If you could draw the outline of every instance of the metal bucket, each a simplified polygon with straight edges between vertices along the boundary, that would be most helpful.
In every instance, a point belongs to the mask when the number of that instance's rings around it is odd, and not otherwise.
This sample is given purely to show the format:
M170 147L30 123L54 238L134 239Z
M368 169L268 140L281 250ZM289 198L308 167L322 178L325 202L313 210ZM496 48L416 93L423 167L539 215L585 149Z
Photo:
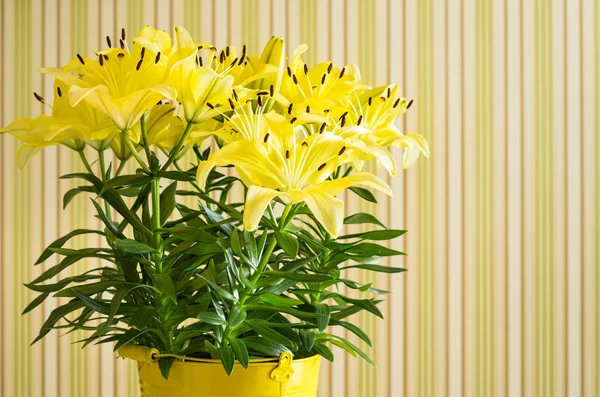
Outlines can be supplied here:
M293 360L289 352L283 353L279 359L274 358L272 362L251 360L247 370L236 362L233 373L228 376L219 360L204 360L200 362L185 361L179 360L172 365L168 380L164 379L156 362L158 351L140 346L126 346L118 350L120 356L133 359L138 361L141 397L301 397L316 397L317 393L320 363L320 356L315 356L303 359Z

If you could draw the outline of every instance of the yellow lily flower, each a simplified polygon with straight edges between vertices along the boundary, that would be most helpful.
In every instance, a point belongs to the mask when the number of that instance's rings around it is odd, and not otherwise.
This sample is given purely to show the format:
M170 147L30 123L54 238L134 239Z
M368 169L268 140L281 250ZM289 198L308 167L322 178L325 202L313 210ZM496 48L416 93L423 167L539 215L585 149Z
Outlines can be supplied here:
M336 108L345 109L350 93L365 87L361 81L360 71L357 66L350 64L341 69L330 62L324 62L309 70L308 66L301 60L300 55L306 48L300 47L284 74L280 94L276 97L283 107L287 107L287 112L293 116L299 117L303 112L324 114Z
M0 131L0 133L9 133L25 143L20 148L17 154L17 163L20 168L24 167L27 161L44 147L61 144L75 150L82 150L86 143L98 150L106 149L118 130L112 121L105 115L97 111L86 104L82 103L72 108L67 98L68 86L56 79L54 89L54 98L52 106L35 94L38 98L52 108L52 116L42 115L35 118L25 118L16 120Z
M201 162L198 167L197 180L200 187L204 188L209 172L216 166L233 165L248 189L244 213L244 224L247 230L252 231L257 227L269 202L277 196L287 202L304 202L331 236L337 237L343 222L343 202L334 196L350 186L359 185L371 187L390 195L392 191L384 181L369 173L360 173L334 180L326 180L340 164L353 160L344 139L332 133L315 134L302 139L296 140L295 126L281 116L273 114L263 120L266 126L255 134L266 133L261 139L243 139L234 141L212 154L207 161Z
M122 131L127 131L137 124L143 113L153 106L160 100L165 99L173 100L177 97L175 90L168 85L163 83L164 76L167 65L150 56L146 56L146 49L139 44L134 44L131 53L128 49L110 48L99 52L97 60L79 55L65 68L42 68L41 71L55 77L70 86L68 95L71 105L75 106L83 101L107 115L117 126Z
M358 154L353 166L360 170L363 163L372 158L377 158L378 162L392 175L396 175L397 169L395 160L387 147L396 146L404 149L402 168L408 168L417 160L420 154L429 157L429 148L426 139L418 134L402 134L394 124L395 120L406 112L408 105L406 99L399 96L399 89L397 85L390 85L372 89L360 95L356 94L353 99L349 101L347 110L336 110L334 118L348 126L338 130L338 134L343 137L357 140L362 142L364 148L362 156Z
M175 27L177 46L180 53L171 63L169 74L169 82L176 89L178 101L183 105L185 119L190 123L195 123L215 117L219 112L216 107L224 105L232 95L233 76L221 76L209 67L199 66L194 62L189 62L196 57L196 47L188 32L179 27Z
M8 133L24 143L18 149L16 160L19 168L23 168L29 160L32 157L45 147L62 144L76 150L81 150L84 146L83 142L79 141L69 128L65 128L65 124L63 120L46 115L41 115L35 118L22 118L14 121L4 128L0 130L0 134ZM53 131L52 136L49 140L48 131Z

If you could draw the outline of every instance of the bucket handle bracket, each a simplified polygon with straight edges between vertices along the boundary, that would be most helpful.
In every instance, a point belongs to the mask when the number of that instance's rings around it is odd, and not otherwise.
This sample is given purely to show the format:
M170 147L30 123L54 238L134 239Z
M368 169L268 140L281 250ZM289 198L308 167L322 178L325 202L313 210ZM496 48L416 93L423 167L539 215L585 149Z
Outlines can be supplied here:
M281 354L279 358L279 363L278 367L271 372L270 377L273 381L280 383L286 383L291 380L294 373L294 371L291 365L292 363L292 356L291 352L287 351Z

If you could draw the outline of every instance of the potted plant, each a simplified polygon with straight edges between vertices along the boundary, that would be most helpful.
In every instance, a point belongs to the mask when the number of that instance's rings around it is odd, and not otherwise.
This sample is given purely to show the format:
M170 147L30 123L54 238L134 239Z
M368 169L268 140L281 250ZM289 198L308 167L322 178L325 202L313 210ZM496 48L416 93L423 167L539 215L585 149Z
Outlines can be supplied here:
M395 175L396 164L387 147L404 147L403 167L411 165L421 153L428 157L427 143L419 134L402 135L392 123L411 106L394 85L372 88L363 83L356 65L341 68L327 61L310 68L300 58L307 46L300 46L287 62L282 38L272 38L258 57L228 46L222 49L193 41L185 30L176 26L173 39L165 32L146 27L128 44L124 29L118 41L107 38L107 47L88 57L79 54L64 67L40 69L55 78L51 115L17 120L1 130L23 141L17 156L20 167L45 145L64 145L78 152L86 171L60 177L78 180L78 186L64 194L64 208L78 195L87 195L103 227L95 230L76 229L47 246L36 265L57 254L61 260L25 286L39 294L23 311L27 313L52 296L69 299L49 315L34 343L55 328L90 331L83 343L113 343L120 356L138 360L143 396L316 396L320 356L332 361L331 344L371 361L354 343L328 332L328 327L343 327L370 345L370 338L347 318L363 310L382 317L373 294L388 293L348 278L347 269L392 273L405 270L380 264L381 259L403 254L382 244L403 234L403 230L389 230L371 214L356 213L344 218L344 202L334 196L347 189L369 202L377 202L368 187L392 195L389 185L362 166L373 160ZM61 279L60 274L74 264L87 258L99 258L103 266ZM71 239L90 234L99 234L107 242L100 247L66 248ZM370 231L341 235L342 224L372 225ZM124 174L128 161L136 163L136 172ZM193 198L194 206L185 206L181 197ZM106 152L113 152L118 161L107 161ZM194 156L192 162L182 160L185 152ZM232 191L244 191L236 201ZM339 292L343 285L351 294Z

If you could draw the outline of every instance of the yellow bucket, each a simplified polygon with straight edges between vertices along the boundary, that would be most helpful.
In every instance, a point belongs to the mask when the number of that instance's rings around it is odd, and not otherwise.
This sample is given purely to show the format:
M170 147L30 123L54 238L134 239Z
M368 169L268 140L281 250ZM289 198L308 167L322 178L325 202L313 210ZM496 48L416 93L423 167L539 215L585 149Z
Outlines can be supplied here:
M303 359L293 360L290 352L284 352L279 359L269 360L251 360L247 370L236 362L233 373L228 376L219 360L201 360L189 358L196 361L178 360L173 363L168 380L163 379L156 360L160 357L170 356L161 354L155 349L132 345L122 347L118 352L120 356L138 361L141 397L306 397L316 397L317 393L320 363L320 355Z

